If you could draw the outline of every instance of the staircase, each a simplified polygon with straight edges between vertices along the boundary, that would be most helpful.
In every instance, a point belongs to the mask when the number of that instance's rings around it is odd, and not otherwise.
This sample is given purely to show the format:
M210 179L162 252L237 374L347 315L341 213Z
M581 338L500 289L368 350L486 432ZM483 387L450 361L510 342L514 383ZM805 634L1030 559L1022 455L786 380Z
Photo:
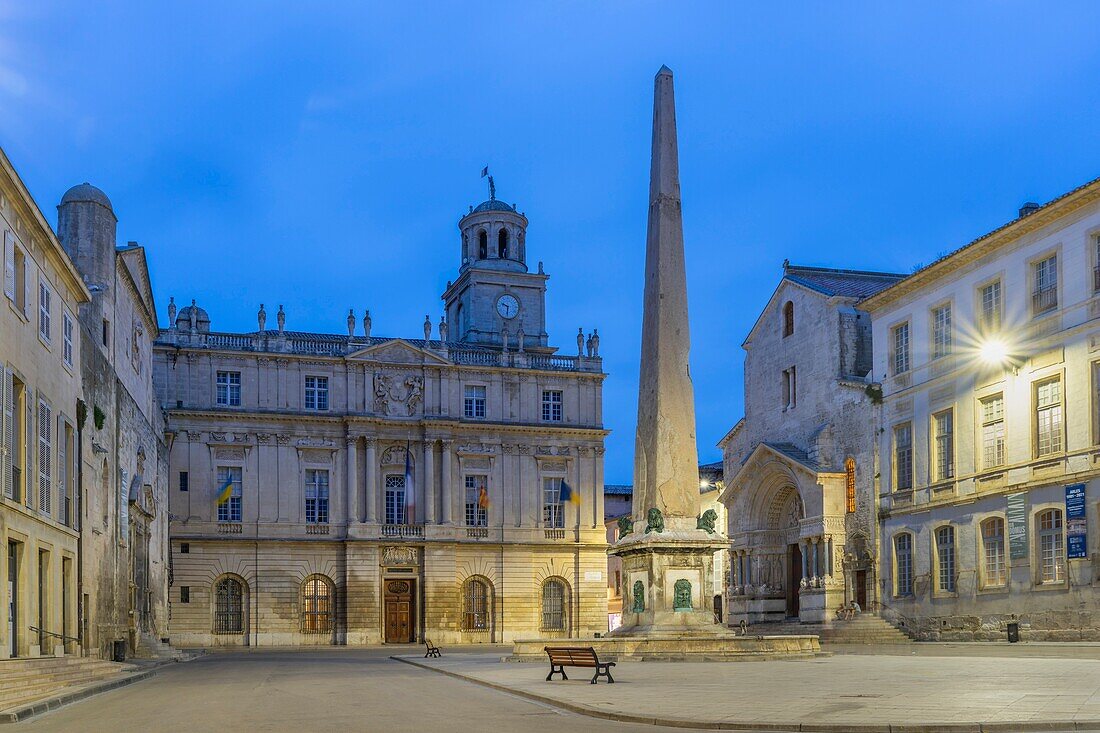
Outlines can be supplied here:
M22 707L39 700L56 696L61 693L92 682L124 676L135 669L130 665L83 657L66 656L0 660L0 711Z
M170 645L163 642L153 634L143 633L138 638L137 647L134 653L134 657L141 659L164 661L185 661L191 658L191 655L176 649Z
M749 627L748 634L771 635L816 634L823 645L830 644L909 644L913 641L904 633L880 617L869 613L863 613L850 620L836 620L820 624L804 624L793 621L755 624Z

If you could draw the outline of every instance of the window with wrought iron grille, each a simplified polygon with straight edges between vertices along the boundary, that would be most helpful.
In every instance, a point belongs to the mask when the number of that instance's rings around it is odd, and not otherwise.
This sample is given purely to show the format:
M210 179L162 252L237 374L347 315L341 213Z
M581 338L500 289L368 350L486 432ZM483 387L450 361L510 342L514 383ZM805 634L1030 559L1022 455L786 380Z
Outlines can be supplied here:
M1057 256L1055 255L1033 264L1033 312L1037 314L1057 308L1058 303L1057 292L1058 281L1057 266Z
M213 634L235 634L243 632L244 607L243 588L242 583L233 578L223 578L215 584L215 605Z
M1002 303L1001 292L1001 282L997 280L984 286L980 290L980 322L981 330L986 334L993 334L1000 330L1001 324Z
M932 423L934 442L933 447L935 455L935 480L940 481L951 479L954 475L954 450L953 409L948 409L932 415Z
M543 477L543 525L548 528L564 528L564 509L561 499L561 484L563 479L559 477Z
M846 502L846 509L847 513L854 513L856 510L856 465L853 457L847 457L845 464Z
M466 475L465 480L465 520L466 526L475 527L482 527L487 526L487 510L479 505L483 490L487 492L487 475Z
M464 603L463 626L464 631L474 631L483 632L489 630L489 594L488 585L485 581L478 579L471 579L465 584Z
M1003 465L1005 461L1005 443L1004 404L1003 393L983 398L980 402L982 453L982 468L991 468Z
M312 524L324 524L329 522L329 472L325 470L306 469L305 474L305 510L306 522Z
M908 596L913 594L913 571L912 534L905 533L897 535L894 539L896 575L895 582L895 596Z
M66 311L63 315L63 359L65 364L69 366L73 366L73 319Z
M334 585L327 577L320 575L311 575L301 585L301 625L302 633L313 634L330 633L334 626L335 602L335 592Z
M901 374L910 370L910 344L909 323L907 322L894 327L892 330L893 352L893 374Z
M543 584L542 593L542 630L559 631L566 630L566 594L564 581L550 579Z
M1005 523L1003 518L997 517L990 517L980 524L982 538L983 558L983 586L988 587L998 587L1007 585L1007 573L1005 553Z
M1040 583L1044 584L1053 583L1061 583L1065 581L1065 556L1062 512L1057 509L1050 509L1040 513L1037 518L1040 561Z
M405 477L401 474L387 474L385 478L385 524L406 524Z
M466 385L464 389L464 404L463 413L465 418L482 419L486 417L486 390L485 386L477 385Z
M937 556L937 566L938 590L942 592L955 592L956 586L956 564L955 531L950 525L938 528L935 533Z
M324 411L328 410L329 398L329 386L327 377L307 376L305 379L305 399L304 401L305 409L310 410Z
M241 373L234 371L218 371L216 378L216 404L219 406L241 406Z
M932 309L933 358L940 358L951 354L953 350L952 317L951 305L946 305Z
M53 446L52 435L53 431L52 408L43 400L39 400L38 423L39 446L38 454L39 500L38 507L39 511L47 515L52 515L52 469L53 457L52 452Z
M913 487L912 443L912 424L907 422L894 427L893 433L894 441L894 468L895 490L907 490Z
M47 342L51 340L51 308L52 294L49 288L44 282L40 282L39 293L39 334Z
M1035 384L1035 393L1036 455L1040 457L1058 453L1063 450L1063 414L1060 376Z
M560 390L544 390L542 393L542 421L561 422L563 418L563 392Z
M231 482L229 498L217 504L218 522L242 522L242 469L238 467L217 467L217 492L221 493L228 482Z

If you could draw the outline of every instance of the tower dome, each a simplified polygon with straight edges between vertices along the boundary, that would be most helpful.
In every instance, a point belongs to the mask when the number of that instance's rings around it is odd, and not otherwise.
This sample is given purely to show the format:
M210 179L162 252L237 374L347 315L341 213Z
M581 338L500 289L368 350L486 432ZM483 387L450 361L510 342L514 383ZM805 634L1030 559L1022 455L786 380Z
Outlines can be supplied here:
M112 204L106 194L100 189L87 182L70 187L63 196L60 203L61 206L71 203L84 203L88 202L98 204L113 212Z
M525 245L527 219L515 206L492 197L469 211L459 222L462 239L462 268L471 267L522 272L527 272Z
M191 305L185 307L179 310L175 323L177 330L187 331L190 329L190 325L192 310L195 311L196 330L199 332L209 332L211 321L209 316L206 310L196 305L193 300Z

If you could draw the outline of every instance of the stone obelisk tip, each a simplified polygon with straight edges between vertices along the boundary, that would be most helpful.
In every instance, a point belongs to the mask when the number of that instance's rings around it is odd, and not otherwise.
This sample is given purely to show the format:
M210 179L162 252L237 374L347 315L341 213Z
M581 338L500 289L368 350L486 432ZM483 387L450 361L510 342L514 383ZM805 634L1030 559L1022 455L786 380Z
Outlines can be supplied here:
M657 76L672 76L672 70L666 65L662 65L657 74Z

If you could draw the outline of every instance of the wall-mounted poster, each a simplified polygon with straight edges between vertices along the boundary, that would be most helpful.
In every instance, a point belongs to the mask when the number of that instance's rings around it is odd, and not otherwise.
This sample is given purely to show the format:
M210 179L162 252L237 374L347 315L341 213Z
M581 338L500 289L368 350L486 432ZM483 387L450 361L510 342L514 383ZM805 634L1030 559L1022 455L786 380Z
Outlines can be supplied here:
M1007 495L1007 515L1010 555L1010 559L1028 559L1028 543L1026 505L1026 492Z
M1072 559L1087 558L1087 520L1085 504L1085 484L1079 483L1065 486L1067 558Z

